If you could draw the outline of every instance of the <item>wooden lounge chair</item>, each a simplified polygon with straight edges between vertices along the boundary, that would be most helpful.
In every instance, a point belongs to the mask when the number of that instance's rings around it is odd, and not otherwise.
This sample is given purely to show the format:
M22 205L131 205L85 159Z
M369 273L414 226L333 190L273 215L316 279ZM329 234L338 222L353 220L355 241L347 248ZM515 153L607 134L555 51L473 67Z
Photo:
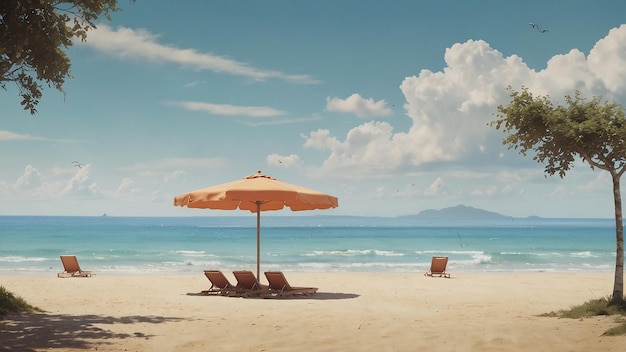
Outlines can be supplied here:
M58 277L64 278L69 277L92 277L92 271L83 271L80 267L77 260L76 256L72 255L61 255L60 258L64 267L64 272L58 273Z
M260 296L269 293L268 286L261 284L256 277L253 272L245 270L243 271L233 271L234 276L237 280L237 284L235 287L235 296L245 297L249 297Z
M448 256L433 256L432 258L430 270L423 275L434 277L435 276L449 278L450 274L446 272L446 268L448 260Z
M318 288L312 287L294 287L290 285L282 272L265 272L265 275L269 283L269 289L272 294L279 297L283 297L301 295L308 295L313 294L317 292Z
M218 270L204 270L204 274L211 283L211 287L207 290L200 291L202 295L228 295L236 291L236 286L232 285L222 272Z

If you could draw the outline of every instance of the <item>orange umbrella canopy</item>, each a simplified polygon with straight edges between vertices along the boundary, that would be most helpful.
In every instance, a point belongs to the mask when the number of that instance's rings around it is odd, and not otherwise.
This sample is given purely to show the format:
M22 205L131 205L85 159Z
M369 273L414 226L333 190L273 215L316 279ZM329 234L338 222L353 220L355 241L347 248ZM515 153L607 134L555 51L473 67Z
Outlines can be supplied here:
M279 210L288 207L293 211L336 208L338 204L338 198L317 191L277 180L258 171L257 173L238 180L178 195L174 199L174 206L186 206L190 208L202 208L228 210L240 209L250 211L254 213L258 211Z
M256 173L238 180L186 193L174 197L174 206L186 206L190 208L200 208L226 210L232 210L239 209L257 213L257 278L260 278L260 211L279 210L288 207L293 211L324 209L334 208L338 206L338 201L336 197L303 187L279 181L272 177L262 174L260 170Z

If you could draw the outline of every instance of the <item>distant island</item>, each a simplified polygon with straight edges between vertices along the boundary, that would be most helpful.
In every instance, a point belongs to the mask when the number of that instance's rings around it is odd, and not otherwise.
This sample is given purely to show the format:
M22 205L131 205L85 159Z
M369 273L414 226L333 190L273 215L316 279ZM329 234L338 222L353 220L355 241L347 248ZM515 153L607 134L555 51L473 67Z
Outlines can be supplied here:
M445 208L438 210L430 209L424 210L415 215L405 215L409 217L428 220L443 219L448 219L461 220L465 219L480 220L507 220L513 217L494 212L463 205L457 205L457 206Z

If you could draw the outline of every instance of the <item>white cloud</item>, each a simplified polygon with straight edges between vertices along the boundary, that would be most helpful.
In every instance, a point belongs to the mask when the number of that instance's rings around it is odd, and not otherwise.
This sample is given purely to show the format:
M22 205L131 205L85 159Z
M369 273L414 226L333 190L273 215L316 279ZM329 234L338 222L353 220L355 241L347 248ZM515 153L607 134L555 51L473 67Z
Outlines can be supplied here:
M618 28L611 29L606 37L598 41L589 54L588 59L589 67L595 77L597 77L602 81L609 91L617 92L624 94L626 90L626 66L624 63L626 60L626 24L623 24Z
M175 181L179 180L186 176L186 171L181 170L177 170L173 172L163 180L166 182L171 181L169 180Z
M445 194L447 193L447 187L445 182L443 178L439 177L422 193L426 196L430 197Z
M311 132L309 136L300 135L307 140L304 145L306 147L310 147L322 150L332 150L339 147L342 144L334 137L330 137L330 130L320 129L319 130Z
M514 183L535 182L543 182L546 180L544 172L542 167L539 166L535 169L528 169L512 171L501 171L494 175L495 181L508 184Z
M257 69L251 66L226 57L208 53L200 53L193 49L183 49L170 45L165 45L158 42L159 37L144 29L134 29L123 27L113 29L105 24L99 24L97 29L90 31L86 45L104 53L124 59L142 59L159 63L174 63L200 70L205 70L242 76L258 81L264 81L270 79L279 79L300 84L319 84L320 82L308 75L290 75L278 71Z
M221 158L164 158L147 162L139 163L122 169L132 172L137 177L148 179L158 179L162 184L180 181L184 181L188 177L188 172L195 177L200 174L208 170L217 170L225 168L229 165L228 160ZM129 179L123 182L129 182Z
M385 100L375 101L372 98L368 99L363 98L357 92L345 99L327 97L327 103L326 108L328 111L348 113L353 113L360 117L366 117L389 116L393 112L386 105Z
M565 196L570 192L568 192L566 187L562 186L557 186L550 194L551 197L560 197Z
M612 192L612 181L609 173L601 170L596 172L597 176L592 180L585 184L578 186L577 189L584 192L599 192L604 193L608 191Z
M117 194L121 196L127 196L133 193L136 193L137 190L132 188L135 182L131 179L132 178L126 177L121 182L116 191L116 195Z
M53 139L28 135L24 134L20 134L9 131L4 130L0 130L0 141L46 141L61 142L65 142L69 143L76 142L75 140Z
M172 105L180 106L187 110L194 111L199 111L217 115L234 116L261 117L268 117L281 116L286 114L286 112L268 107L260 106L239 106L224 104L216 104L188 101L184 101L180 102L174 102Z
M18 190L28 190L35 189L41 187L42 183L41 176L40 172L35 168L28 164L25 169L24 174L18 178L15 184L15 188Z
M440 73L422 69L419 75L405 78L400 87L406 99L404 107L413 124L407 132L393 132L393 127L389 123L372 121L349 130L344 139L334 136L327 130L313 131L306 137L305 146L329 151L329 155L319 172L325 174L339 174L344 177L357 178L396 173L403 170L413 170L434 162L444 166L447 162L463 160L464 165L492 165L511 161L503 156L502 132L486 125L494 119L498 104L508 104L510 98L505 88L510 85L518 91L524 85L534 93L554 97L570 96L575 88L588 95L624 94L626 78L626 24L618 29L614 29L591 50L588 59L578 49L552 58L545 69L539 72L531 69L516 55L506 57L483 41L470 40L464 43L456 44L446 50L445 57L446 66ZM486 195L494 194L494 190L482 189L479 193ZM355 170L351 173L341 172L346 169Z
M44 138L27 135L19 134L10 131L6 131L0 130L0 140L7 141L26 141L41 140L45 140Z
M185 88L189 88L196 87L196 86L206 84L206 81L193 81L184 85Z
M76 171L72 177L64 183L64 185L60 193L64 195L83 196L93 196L98 195L101 193L98 189L97 185L91 180L90 173L91 165L86 165L81 168L76 169Z
M340 142L334 137L330 137L328 130L318 130L310 133L306 138L305 147L331 151L330 155L323 165L323 169L330 169L338 171L337 173L346 178L377 177L386 176L389 171L400 166L403 161L404 152L396 149L405 145L394 139L402 138L402 134L393 135L393 128L389 123L371 121L350 130L344 142Z
M18 199L22 202L28 202L29 200L46 201L64 201L94 199L101 199L109 197L111 192L100 189L91 176L91 165L87 164L81 168L67 168L65 172L60 172L61 168L53 168L49 173L45 174L31 165L27 165L23 173L14 183L4 182L0 182L0 194L4 194L5 199Z
M270 166L280 166L286 168L301 167L303 162L298 155L293 154L284 156L277 154L271 154L267 156L267 161Z

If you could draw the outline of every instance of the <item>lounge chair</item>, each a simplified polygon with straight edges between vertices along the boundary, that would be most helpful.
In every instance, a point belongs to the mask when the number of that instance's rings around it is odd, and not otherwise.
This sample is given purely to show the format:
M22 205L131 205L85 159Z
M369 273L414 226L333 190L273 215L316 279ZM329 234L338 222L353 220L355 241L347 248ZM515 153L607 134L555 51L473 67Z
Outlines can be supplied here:
M448 258L447 256L433 256L432 258L430 270L423 275L434 277L435 276L449 278L450 274L445 271L447 266Z
M253 272L245 270L243 271L233 271L234 276L237 280L237 284L235 287L235 296L245 297L260 296L269 293L268 286L261 284L256 277Z
M222 272L218 270L204 270L204 274L207 278L212 284L210 288L206 290L201 291L201 294L206 295L228 295L235 292L236 290L235 286L231 284Z
M280 272L265 272L265 275L269 283L269 289L272 294L276 296L281 297L300 295L306 295L313 294L317 292L318 288L312 287L294 287L289 284L283 273L279 271Z
M58 273L58 277L64 278L69 277L91 277L93 272L89 271L83 271L80 267L77 260L76 256L72 255L61 255L60 258L64 267L64 272Z

